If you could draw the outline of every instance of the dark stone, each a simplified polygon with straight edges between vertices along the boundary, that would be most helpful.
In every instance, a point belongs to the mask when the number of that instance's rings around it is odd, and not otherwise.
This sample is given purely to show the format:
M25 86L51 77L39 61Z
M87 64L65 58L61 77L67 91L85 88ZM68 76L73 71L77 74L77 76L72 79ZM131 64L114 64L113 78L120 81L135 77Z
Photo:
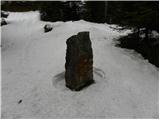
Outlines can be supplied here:
M53 29L52 25L48 24L47 23L44 27L44 32L48 32L52 30Z
M19 99L18 104L22 103L22 100L20 100Z
M66 43L67 43L66 61L65 68L66 69L65 74L66 86L72 90L78 91L94 82L93 77L93 56L91 44L91 41L89 37L89 32L81 32L69 38Z
M9 14L8 12L2 11L1 12L1 17L7 18Z
M1 20L1 26L6 25L7 25L7 23L3 17Z

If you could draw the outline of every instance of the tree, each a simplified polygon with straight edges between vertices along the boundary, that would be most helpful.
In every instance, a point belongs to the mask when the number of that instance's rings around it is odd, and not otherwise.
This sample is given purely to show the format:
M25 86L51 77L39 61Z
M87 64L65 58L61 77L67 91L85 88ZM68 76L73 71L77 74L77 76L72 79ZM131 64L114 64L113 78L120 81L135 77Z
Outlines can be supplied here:
M157 30L158 32L158 23L159 25L158 16L159 12L158 8L159 4L157 1L143 1L137 2L139 1L133 2L135 1L125 2L118 2L113 1L108 3L108 16L112 24L113 23L118 24L122 26L138 28L146 28L152 30Z
M62 20L62 12L61 11L62 7L62 3L60 1L56 1L52 2L53 1L50 1L46 2L40 2L40 9L39 7L41 15L41 20L48 21L53 21L53 22Z
M86 14L84 18L85 20L93 22L104 23L105 21L105 1L89 1L85 2L85 7L87 11L86 10Z

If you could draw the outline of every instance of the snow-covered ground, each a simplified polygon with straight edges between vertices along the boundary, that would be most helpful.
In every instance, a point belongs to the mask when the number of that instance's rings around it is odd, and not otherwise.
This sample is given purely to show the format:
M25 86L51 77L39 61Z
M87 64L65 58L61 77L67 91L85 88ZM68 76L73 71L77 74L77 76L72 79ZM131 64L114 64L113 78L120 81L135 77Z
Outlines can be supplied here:
M87 22L82 20L73 22L43 22L39 20L39 12L27 12L25 13L11 13L7 19L9 23L8 25L2 27L2 81L2 118L159 118L158 107L158 68L150 64L134 51L115 47L115 43L114 39L122 35L125 35L131 31L127 30L120 32L116 31L109 27L115 27L105 24L98 24ZM66 39L81 31L90 31L90 36L92 43L94 59L94 77L95 83L79 92L74 92L65 87L64 71L66 48ZM54 26L52 32L44 33L43 28L46 23L50 23Z

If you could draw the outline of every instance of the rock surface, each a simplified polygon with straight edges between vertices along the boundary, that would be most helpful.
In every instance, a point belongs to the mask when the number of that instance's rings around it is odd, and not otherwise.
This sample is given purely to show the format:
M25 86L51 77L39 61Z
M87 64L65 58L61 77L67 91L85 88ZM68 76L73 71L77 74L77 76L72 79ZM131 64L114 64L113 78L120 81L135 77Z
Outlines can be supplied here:
M9 14L8 12L2 11L1 12L1 17L3 18L7 18Z
M44 27L44 32L48 32L52 30L53 28L51 24L46 24Z
M6 25L7 25L7 23L5 19L3 18L1 18L1 26Z
M72 36L68 39L66 43L67 43L67 48L66 59L65 70L66 68L65 74L66 86L72 90L78 91L94 82L93 77L93 54L91 45L91 41L89 37L89 32L81 32L76 35Z

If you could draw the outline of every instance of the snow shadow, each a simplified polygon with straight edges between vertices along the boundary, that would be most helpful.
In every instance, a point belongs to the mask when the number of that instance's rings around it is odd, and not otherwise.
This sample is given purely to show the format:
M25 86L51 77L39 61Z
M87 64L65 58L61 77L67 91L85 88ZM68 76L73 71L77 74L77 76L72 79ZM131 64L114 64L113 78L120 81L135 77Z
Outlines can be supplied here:
M65 70L64 72L58 73L58 74L53 77L56 78L56 81L63 80L65 75Z
M53 86L57 89L61 89L59 90L63 91L67 89L65 86L65 71L62 72L57 74L53 77L52 82Z

